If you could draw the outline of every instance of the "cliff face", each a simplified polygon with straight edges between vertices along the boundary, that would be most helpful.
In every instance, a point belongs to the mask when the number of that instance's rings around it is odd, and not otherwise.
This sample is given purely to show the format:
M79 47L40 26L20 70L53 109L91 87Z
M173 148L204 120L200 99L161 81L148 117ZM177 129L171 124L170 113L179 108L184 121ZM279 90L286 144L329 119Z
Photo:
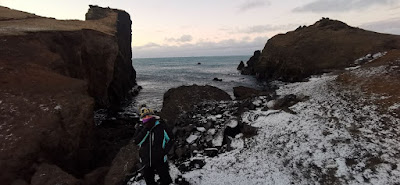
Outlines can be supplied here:
M108 87L109 102L111 103L111 106L118 106L119 103L124 100L130 96L129 92L135 84L136 73L132 66L132 52L131 41L132 43L131 25L132 23L129 14L123 11L116 11L111 9L94 6L90 6L90 9L86 15L86 20L100 20L107 19L108 14L116 13L117 18L116 25L116 31L115 36L119 51L117 53L116 59L113 67L114 71L110 85ZM100 106L104 106L101 103Z
M337 69L341 69L353 65L355 60L367 54L388 51L392 49L400 48L400 36L386 34L382 34L351 27L342 22L325 18L308 27L300 27L294 31L283 34L276 35L268 41L263 50L260 58L255 65L254 70L258 78L271 80L276 79L280 79L286 81L300 81L311 75Z
M105 15L101 18L84 21L61 21L53 19L40 17L30 14L0 7L0 71L0 139L2 143L0 153L0 167L3 171L0 175L0 181L5 184L9 184L18 179L29 182L31 177L36 173L37 166L44 163L53 164L65 171L76 176L82 175L95 166L91 163L93 146L93 113L94 107L109 107L115 105L129 96L129 91L135 83L135 72L132 66L131 57L131 23L128 13L118 10L90 7L95 9Z

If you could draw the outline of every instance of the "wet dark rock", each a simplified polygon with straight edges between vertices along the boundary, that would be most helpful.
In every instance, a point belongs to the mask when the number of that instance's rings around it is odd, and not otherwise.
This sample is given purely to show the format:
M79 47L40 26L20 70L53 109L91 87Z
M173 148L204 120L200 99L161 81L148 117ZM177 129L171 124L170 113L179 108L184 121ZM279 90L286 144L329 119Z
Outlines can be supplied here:
M178 175L178 176L175 180L175 184L178 185L190 185L190 184L185 178L180 175Z
M179 166L178 165L178 169L182 172L186 172L191 171L194 169L200 169L206 164L204 160L205 159L195 158L191 160L183 163Z
M133 87L129 92L130 96L135 97L133 96L137 96L142 89L143 89L142 86L139 86L137 85Z
M204 126L207 130L211 128L213 124L212 125L212 121L207 121L204 125Z
M241 61L237 68L237 70L241 71L245 66L244 62L242 61Z
M246 124L243 124L243 127L241 129L241 133L243 133L243 136L246 137L251 137L257 135L257 128Z
M205 150L204 148L204 153L205 155L210 157L214 157L218 155L218 149L216 148L206 148Z
M256 104L255 106L252 102L250 105L249 103L248 109L251 110L256 110Z
M186 151L184 148L178 147L175 151L175 155L179 158L181 158L185 155Z
M236 99L241 100L249 98L253 98L259 96L268 96L270 93L266 91L263 91L248 87L240 86L236 87L234 87L233 89L234 97L235 95Z
M287 111L287 108L296 104L301 101L304 101L304 98L300 98L295 95L291 94L283 97L279 98L278 99L274 101L274 103L271 108L276 110L281 109L286 109Z
M214 78L213 81L222 81L222 79L216 78Z
M256 50L258 51L255 51L253 56L247 61L247 66L246 66L241 70L241 74L246 75L253 75L257 74L255 72L255 66L256 68L255 64L259 61L261 55L261 51L260 50Z

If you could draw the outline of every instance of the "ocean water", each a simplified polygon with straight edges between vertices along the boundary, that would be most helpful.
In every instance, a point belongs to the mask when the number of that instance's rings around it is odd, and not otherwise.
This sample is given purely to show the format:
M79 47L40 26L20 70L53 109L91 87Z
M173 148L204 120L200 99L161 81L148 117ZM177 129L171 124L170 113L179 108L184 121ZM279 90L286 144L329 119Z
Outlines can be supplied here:
M241 75L239 71L236 69L241 60L245 62L251 57L249 56L221 56L219 57L188 57L166 58L133 58L133 65L137 73L137 84L143 87L143 88L137 97L135 97L133 106L145 104L156 110L161 110L164 93L171 88L178 87L184 85L191 85L195 84L200 85L211 85L219 88L225 91L233 97L233 87L238 86L244 86L262 89L262 84L258 83L256 79L252 76ZM222 81L213 81L214 78L222 79Z

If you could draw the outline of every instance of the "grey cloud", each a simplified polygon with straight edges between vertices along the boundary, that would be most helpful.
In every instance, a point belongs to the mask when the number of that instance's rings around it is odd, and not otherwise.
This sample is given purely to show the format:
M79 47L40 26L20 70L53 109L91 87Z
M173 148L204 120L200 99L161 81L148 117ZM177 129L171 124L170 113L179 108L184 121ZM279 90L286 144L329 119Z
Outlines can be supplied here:
M161 46L161 45L151 42L146 44L145 45L136 47L137 49L141 49L156 48Z
M358 26L364 29L370 30L383 33L386 33L400 35L400 18L394 18L396 19L391 19L374 22L366 23L362 25Z
M256 25L243 28L227 28L225 27L218 30L226 32L230 34L243 33L249 34L258 33L264 33L272 31L281 31L285 32L290 31L295 29L301 25L307 25L305 23L301 24L292 24L274 25L267 24L265 25Z
M396 4L400 2L399 0L317 0L315 1L300 7L293 9L294 12L343 12L351 10L359 10L367 8L376 5L392 5Z
M203 41L193 44L186 44L179 46L171 46L165 45L158 47L151 47L147 48L143 47L133 47L132 50L133 55L135 58L150 57L166 57L189 56L216 56L239 55L251 55L256 50L264 49L263 48L268 39L267 37L258 37L251 40L244 40L246 39L238 40L230 39L217 42L211 42Z
M257 8L264 6L270 5L270 2L267 0L247 0L247 1L239 6L238 11L240 12L244 12L252 9Z
M190 35L182 35L181 37L177 38L167 38L164 40L171 42L189 42L193 40L193 37Z

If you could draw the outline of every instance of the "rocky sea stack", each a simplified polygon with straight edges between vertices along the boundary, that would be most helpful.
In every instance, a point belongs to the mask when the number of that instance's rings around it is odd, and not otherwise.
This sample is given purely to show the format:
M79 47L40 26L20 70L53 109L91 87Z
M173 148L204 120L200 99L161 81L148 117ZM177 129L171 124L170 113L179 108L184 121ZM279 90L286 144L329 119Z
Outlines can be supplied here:
M131 41L131 22L129 14L121 10L91 6L85 21L70 20L64 21L41 17L0 6L0 40L2 47L0 47L0 118L1 122L0 133L0 139L2 143L0 155L0 167L2 171L0 178L1 184L11 184L15 182L31 182L35 184L49 184L59 177L72 184L82 180L74 179L82 177L97 165L93 164L95 140L93 134L94 127L93 114L94 108L103 108L116 107L124 100L130 96L130 91L135 84L136 73L132 66ZM42 173L48 175L43 178Z
M247 67L242 70L242 73L256 75L259 79L266 80L272 80L277 79L290 82L297 81L301 81L311 75L318 74L338 69L343 69L346 67L353 66L355 60L369 54L373 54L400 48L400 36L395 35L383 34L352 27L340 21L324 18L309 26L301 26L294 31L272 37L266 44L260 55L257 51L249 62ZM252 62L254 58L259 58L256 62Z

